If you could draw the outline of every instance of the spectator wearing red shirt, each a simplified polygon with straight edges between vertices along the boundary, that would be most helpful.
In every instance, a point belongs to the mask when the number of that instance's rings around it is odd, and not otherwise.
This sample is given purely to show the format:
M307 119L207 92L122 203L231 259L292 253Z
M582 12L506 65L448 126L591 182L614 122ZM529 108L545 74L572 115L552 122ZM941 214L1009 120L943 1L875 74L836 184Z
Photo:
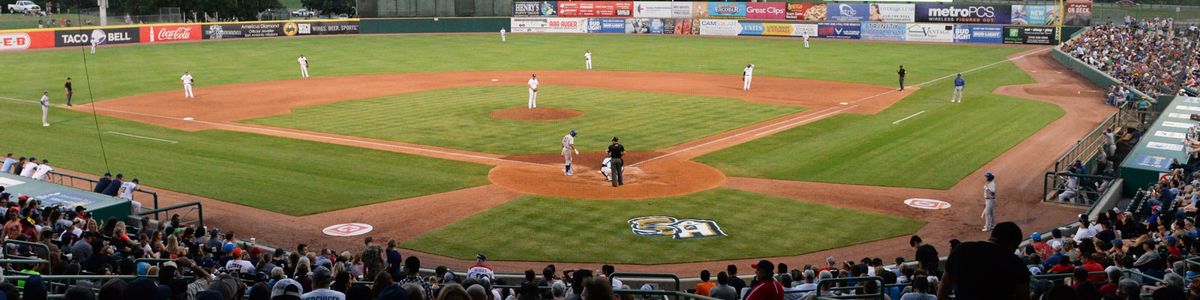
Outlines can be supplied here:
M1042 240L1040 233L1035 232L1031 235L1032 245L1036 254L1037 254L1042 261L1050 257L1054 252L1053 247L1048 243Z
M1120 269L1115 267L1110 267L1106 270L1107 276L1107 283L1101 286L1099 289L1101 296L1106 297L1111 295L1115 297L1117 294L1119 283L1122 277L1122 273Z
M1056 264L1049 270L1046 272L1051 274L1058 273L1072 273L1076 267L1070 262L1070 259L1064 257L1064 258L1059 260L1057 264Z
M758 283L746 296L745 300L784 300L784 288L781 283L773 279L774 264L766 260L760 260L757 264L752 266L756 271L756 279Z
M1104 267L1097 261L1098 259L1094 256L1097 254L1088 254L1083 256L1083 261L1082 268L1091 273L1095 273L1104 272ZM1095 275L1088 275L1088 281L1099 284L1105 282L1107 276L1103 274L1099 274Z

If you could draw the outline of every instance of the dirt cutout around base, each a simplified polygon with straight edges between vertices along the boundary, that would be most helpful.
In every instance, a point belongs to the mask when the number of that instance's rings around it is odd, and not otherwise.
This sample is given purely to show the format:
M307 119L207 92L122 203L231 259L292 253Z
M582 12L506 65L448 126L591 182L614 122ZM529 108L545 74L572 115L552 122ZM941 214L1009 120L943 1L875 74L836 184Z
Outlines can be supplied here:
M574 110L549 107L539 107L535 108L521 107L514 107L512 108L504 109L491 112L489 116L496 119L511 120L536 121L542 121L561 120L574 118L582 116L583 112Z
M488 177L495 184L517 192L532 194L584 199L613 200L645 199L685 195L721 186L725 181L725 175L717 169L706 165L678 158L668 158L651 161L644 164L634 165L653 157L658 157L663 153L651 152L630 152L625 155L624 179L622 187L614 187L600 171L602 162L606 154L599 152L574 155L571 176L565 175L565 158L561 155L531 155L511 156L506 158L535 164L501 164L491 170Z

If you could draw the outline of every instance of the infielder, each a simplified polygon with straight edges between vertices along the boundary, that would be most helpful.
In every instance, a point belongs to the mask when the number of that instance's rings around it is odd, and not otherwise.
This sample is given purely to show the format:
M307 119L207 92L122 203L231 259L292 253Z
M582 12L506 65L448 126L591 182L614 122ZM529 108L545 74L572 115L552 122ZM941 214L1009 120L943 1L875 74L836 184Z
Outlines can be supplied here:
M961 74L957 74L957 76L954 82L954 92L951 101L952 103L955 102L961 103L963 90L965 84L965 80L963 78Z
M743 74L743 91L749 91L751 85L752 77L754 69L754 64L748 64L745 68Z
M308 68L308 61L306 57L302 54L301 54L297 60L301 71L302 77L303 78L307 78L309 77Z
M531 74L531 78L528 82L529 88L529 93L528 108L531 109L536 108L537 105L536 102L538 87L539 83L537 79L536 74Z
M572 129L568 134L563 136L562 141L562 148L561 152L564 157L565 161L565 167L564 172L566 176L572 176L572 154L579 154L578 150L575 147L574 138L577 134L575 130Z
M584 56L585 60L586 70L591 70L592 68L592 55L589 50L587 50Z
M185 98L194 98L193 89L193 85L194 81L192 77L189 72L185 71L181 78L180 78L182 82L185 94Z
M50 126L47 120L49 107L50 107L50 103L48 95L48 90L44 90L39 102L41 106L42 116L42 123L44 128Z
M994 216L994 211L996 203L996 187L993 174L989 172L984 175L987 181L984 185L984 198L985 206L981 216L984 220L984 226L982 231L988 231L995 227Z
M506 30L503 28L500 29L500 34L502 41L503 42L501 43L506 42Z
M803 36L803 45L805 49L808 49L810 45L809 42L809 36L806 32Z

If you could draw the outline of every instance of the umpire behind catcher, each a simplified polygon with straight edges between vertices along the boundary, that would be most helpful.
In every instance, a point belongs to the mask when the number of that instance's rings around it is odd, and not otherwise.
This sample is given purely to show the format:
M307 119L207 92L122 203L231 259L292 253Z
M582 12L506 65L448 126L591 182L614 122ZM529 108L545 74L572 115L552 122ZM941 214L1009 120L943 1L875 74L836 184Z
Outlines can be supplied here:
M611 159L610 161L612 172L611 180L613 188L623 185L623 161L622 157L625 150L624 146L619 143L619 138L615 136L612 139L612 144L608 147L607 151Z

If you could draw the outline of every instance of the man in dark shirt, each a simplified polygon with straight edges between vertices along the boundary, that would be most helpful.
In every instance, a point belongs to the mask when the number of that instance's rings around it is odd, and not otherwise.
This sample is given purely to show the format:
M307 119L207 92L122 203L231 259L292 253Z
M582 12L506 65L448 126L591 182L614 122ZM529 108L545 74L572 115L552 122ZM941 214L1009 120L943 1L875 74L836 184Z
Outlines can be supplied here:
M65 94L68 107L72 106L72 102L73 90L71 79L70 77L67 77L65 85L64 84L65 90Z
M941 274L939 266L940 257L936 249L931 245L925 244L919 236L914 235L910 239L910 246L916 249L915 254L915 259L919 264L918 268L923 269L929 274Z
M93 192L98 193L103 193L112 181L112 177L111 173L105 173L103 177L98 180Z
M904 65L900 65L897 73L899 78L900 91L904 91L904 80L906 75L906 71L903 66Z
M727 271L729 278L729 285L735 289L737 295L741 295L742 290L747 286L746 282L742 279L737 276L737 269L736 265L731 264L727 266Z
M623 185L623 175L622 168L624 163L622 157L625 150L624 146L619 143L619 138L615 136L612 139L612 145L609 146L607 151L611 158L610 162L612 171L613 173L611 182L613 187Z
M938 299L949 299L952 289L957 299L1028 299L1030 273L1021 259L1014 254L1023 237L1020 228L1013 222L1005 222L996 225L988 241L977 241L963 243L953 250L947 261L946 270L942 277L942 282L938 291Z
M117 174L115 178L111 182L101 193L107 195L115 197L123 183L123 174Z

